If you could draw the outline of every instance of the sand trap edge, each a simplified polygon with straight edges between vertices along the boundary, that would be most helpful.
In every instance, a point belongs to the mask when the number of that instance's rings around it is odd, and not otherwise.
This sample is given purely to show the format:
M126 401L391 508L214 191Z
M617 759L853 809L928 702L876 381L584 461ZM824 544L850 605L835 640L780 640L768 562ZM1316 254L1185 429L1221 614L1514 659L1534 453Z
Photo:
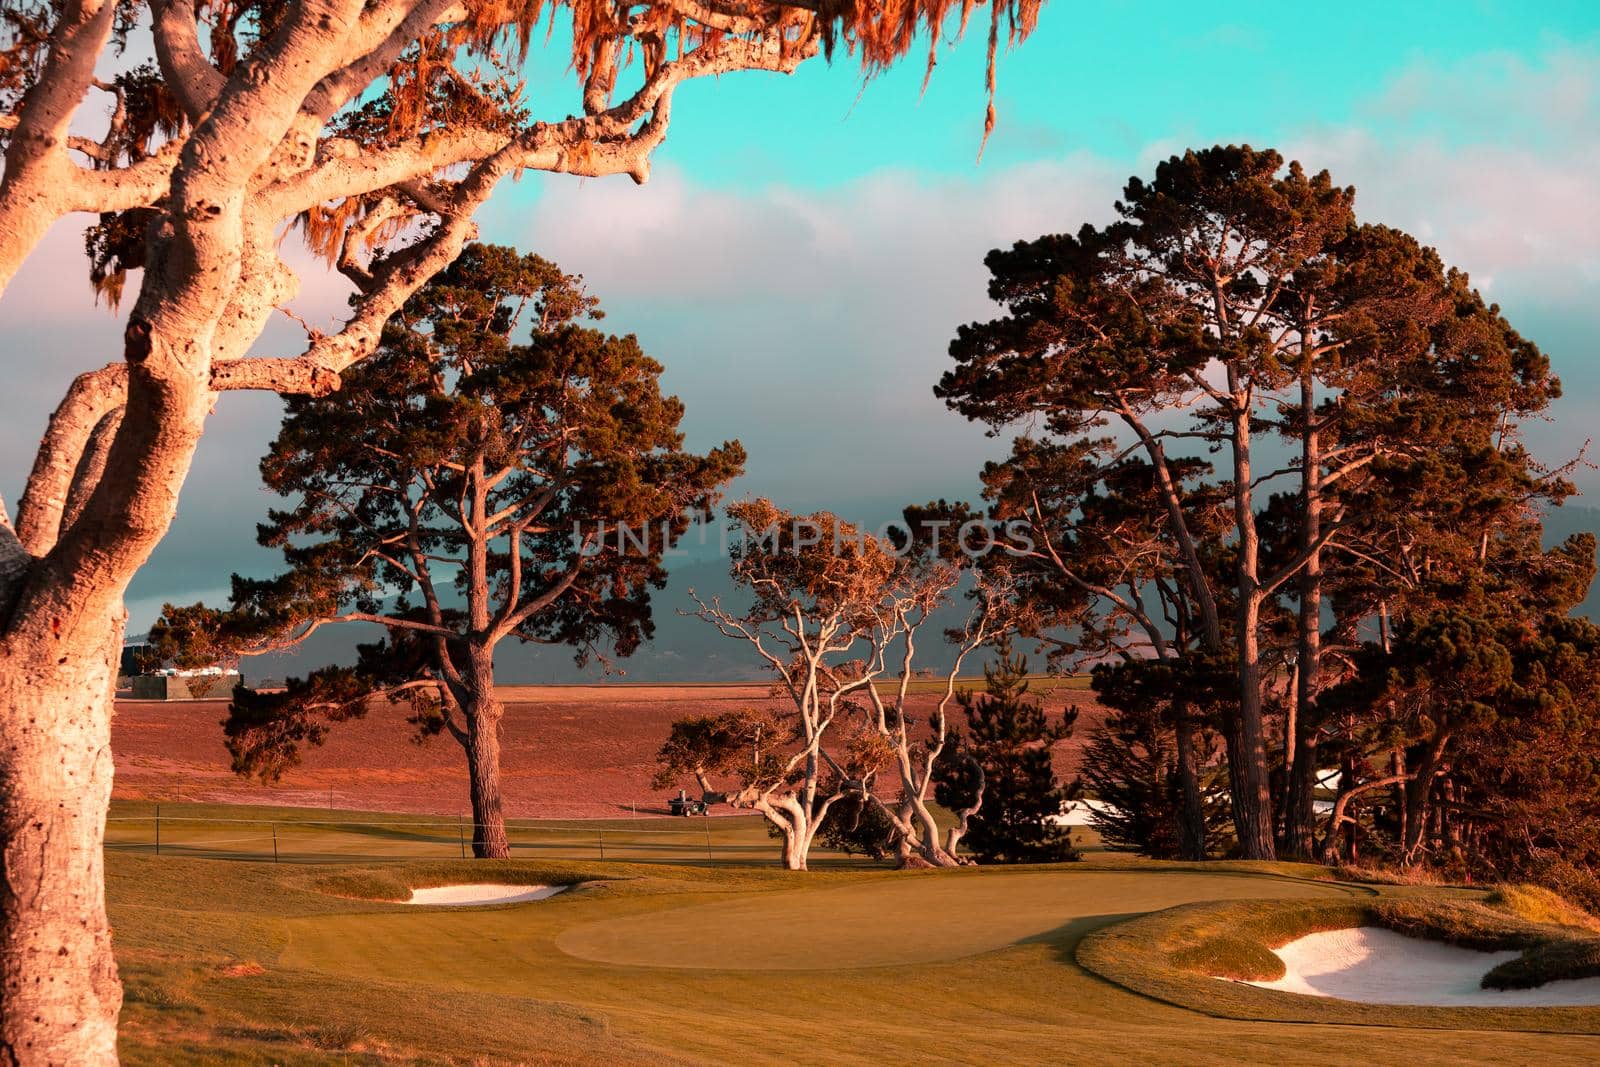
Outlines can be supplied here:
M1405 935L1382 927L1364 926L1312 932L1271 950L1286 965L1285 977L1270 981L1250 981L1244 984L1305 996L1324 997L1365 1004L1441 1007L1591 1007L1600 1005L1600 978L1564 979L1525 989L1485 989L1480 981L1492 968L1521 954L1517 950L1483 951Z
M1254 936L1265 926L1297 926L1304 930L1346 928L1381 923L1381 910L1401 902L1384 899L1371 887L1349 884L1340 887L1353 895L1345 901L1274 899L1197 902L1126 919L1088 932L1077 944L1072 958L1086 970L1130 991L1210 1017L1250 1021L1537 1033L1600 1035L1600 1007L1426 1007L1365 1004L1328 997L1303 996L1216 978L1171 963L1172 945L1191 943L1225 929Z
M400 903L418 906L469 907L522 903L546 899L571 889L570 885L541 885L494 883L469 883L453 885L413 888L409 899Z

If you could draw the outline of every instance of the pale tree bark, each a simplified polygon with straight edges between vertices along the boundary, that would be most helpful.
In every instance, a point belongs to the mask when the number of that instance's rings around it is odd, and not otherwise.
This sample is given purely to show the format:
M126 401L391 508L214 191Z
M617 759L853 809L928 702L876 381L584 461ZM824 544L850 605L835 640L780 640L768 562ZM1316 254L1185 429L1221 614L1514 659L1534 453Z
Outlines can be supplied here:
M808 609L799 599L791 601L772 634L762 627L765 620L733 615L716 598L708 603L690 590L699 610L693 613L713 625L722 635L748 643L780 679L778 688L789 697L792 707L789 717L799 741L774 774L731 793L726 800L731 806L759 811L782 835L781 859L786 870L806 871L811 845L841 794L844 771L824 749L835 723L857 693L869 691L882 670L881 660L869 661L868 669L842 684L830 684L829 658L847 652L862 636L848 625L848 616L862 607L858 602L827 610ZM837 779L828 793L822 792L824 765L832 768ZM700 775L701 788L708 791L708 782Z
M792 72L836 32L870 64L887 65L909 47L909 36L885 32L891 19L927 33L927 12L869 6L852 12L793 5L657 0L605 14L596 47L573 58L583 77L584 113L554 122L523 121L520 104L496 103L466 77L457 86L486 106L486 120L438 122L367 143L351 139L335 117L379 82L419 40L463 50L462 67L491 62L492 42L528 29L509 21L524 8L427 0L299 0L266 39L246 42L237 64L219 65L208 49L233 32L190 0L151 0L149 27L163 83L188 120L173 137L136 151L70 134L110 47L117 5L108 0L69 0L46 8L53 20L36 72L13 112L0 117L7 152L0 187L0 293L52 224L72 213L153 209L139 294L128 316L121 362L80 380L51 422L13 528L0 533L0 692L5 697L0 789L5 831L4 940L0 947L0 1048L18 1063L112 1064L117 995L99 890L102 834L111 770L105 745L124 591L173 520L178 495L218 391L239 388L322 395L338 387L340 373L371 353L385 320L474 236L471 217L503 176L526 171L647 179L650 155L666 136L675 89L687 80L741 70ZM276 236L290 223L339 204L356 208L387 197L403 204L414 229L375 258L350 254L363 240L359 209L348 218L337 261L358 288L352 319L289 360L247 355L268 317L292 294L297 280L276 254ZM1017 0L992 6L995 25L1009 14L1012 40L1031 29L1038 4ZM647 58L638 86L618 93L619 56L637 51Z
M0 747L0 826L4 826L4 877L0 879L0 1063L68 1065L114 1061L121 995L104 906L102 841L112 778L108 705L113 695L120 655L124 611L118 594L66 598L33 568L14 605L0 650L0 705L7 718L5 744Z
M968 756L968 761L976 777L976 782L972 802L954 812L955 821L948 829L944 844L944 850L948 855L956 856L961 842L969 830L971 818L981 811L985 797L987 785L986 775L981 762Z
M386 71L392 58L434 25L462 14L443 5L306 0L227 77L199 49L195 8L182 0L153 3L158 57L167 83L184 103L190 126L144 159L90 170L70 159L71 150L94 157L95 147L66 133L106 50L115 4L80 0L59 12L41 77L0 127L8 145L0 194L0 290L53 223L71 212L156 208L139 295L127 318L122 362L81 378L50 423L13 527L0 536L0 705L5 719L0 749L0 821L5 833L0 899L0 1063L85 1065L113 1063L120 994L103 909L102 842L112 774L109 727L126 587L173 521L178 496L219 389L322 394L338 387L339 373L372 352L385 319L474 236L470 218L501 177L524 168L593 176L626 172L641 182L668 126L673 89L687 79L742 69L789 71L818 51L815 25L707 40L655 68L639 89L612 108L555 123L454 128L438 139L419 137L374 151L327 135L323 120ZM247 350L296 282L275 252L275 231L301 213L338 198L371 195L391 186L401 191L425 231L410 247L391 251L364 271L352 320L293 359L247 358ZM499 718L478 716L477 752L490 759Z
M915 668L918 632L936 607L944 603L962 577L960 568L936 563L919 588L909 590L894 602L887 613L890 622L868 635L874 646L873 658L880 662L897 641L903 648L892 697L885 701L876 684L865 688L873 711L873 726L888 744L899 785L899 799L892 805L874 794L873 799L899 833L901 865L953 867L962 863L954 849L972 816L981 809L984 779L979 768L979 787L973 806L957 815L958 825L943 835L927 799L948 738L947 711L955 696L956 682L967 656L996 635L1001 589L992 584L979 585L979 605L969 616L953 660L945 676L943 692L931 715L926 738L914 739L909 728L908 699Z

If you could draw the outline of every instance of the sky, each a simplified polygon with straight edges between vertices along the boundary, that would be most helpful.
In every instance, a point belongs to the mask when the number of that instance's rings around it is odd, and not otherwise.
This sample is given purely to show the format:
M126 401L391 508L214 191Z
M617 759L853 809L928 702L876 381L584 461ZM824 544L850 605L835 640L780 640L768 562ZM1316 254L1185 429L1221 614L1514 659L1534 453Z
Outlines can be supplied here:
M990 316L982 258L988 248L1109 219L1123 182L1182 149L1228 142L1273 147L1358 189L1358 215L1411 231L1467 272L1519 330L1549 352L1567 394L1527 435L1541 458L1560 463L1582 448L1600 414L1600 111L1600 6L1592 3L1074 4L1052 0L1030 40L1000 57L997 127L981 160L983 33L944 51L925 94L921 56L865 84L851 57L807 63L792 77L750 72L681 87L649 184L531 173L501 188L479 214L482 239L538 252L584 277L607 309L606 328L637 334L685 405L688 444L701 449L737 437L749 451L748 471L732 491L879 524L910 502L974 496L980 464L1006 448L932 397L957 325ZM75 373L103 364L120 352L118 316L95 304L85 276L80 220L65 220L36 251L0 304L0 495L16 501L47 417ZM270 504L255 469L280 415L276 398L229 393L220 399L170 533L129 591L130 632L141 632L165 601L223 600L230 572L271 573L275 556L254 546L254 527ZM560 34L528 64L534 112L559 118L577 109ZM330 325L343 307L343 286L288 244L305 282L293 311L314 325ZM287 314L273 321L254 354L293 354L304 335ZM1600 472L1584 467L1576 479L1595 504Z

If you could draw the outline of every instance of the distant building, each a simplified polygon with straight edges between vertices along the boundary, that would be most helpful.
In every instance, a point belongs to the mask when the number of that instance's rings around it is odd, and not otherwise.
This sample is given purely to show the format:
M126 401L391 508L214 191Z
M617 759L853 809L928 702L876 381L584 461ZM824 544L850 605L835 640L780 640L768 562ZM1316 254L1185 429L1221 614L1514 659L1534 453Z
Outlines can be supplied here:
M233 689L242 682L239 670L213 667L194 669L160 668L153 672L134 676L132 680L132 699L161 700L220 698L231 696Z

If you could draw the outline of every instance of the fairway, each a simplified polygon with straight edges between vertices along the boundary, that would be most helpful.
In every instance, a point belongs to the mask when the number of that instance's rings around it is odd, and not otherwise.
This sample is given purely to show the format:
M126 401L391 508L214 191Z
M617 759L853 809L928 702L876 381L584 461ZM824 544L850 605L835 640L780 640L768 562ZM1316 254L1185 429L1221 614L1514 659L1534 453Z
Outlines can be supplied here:
M913 876L888 884L851 885L822 891L796 890L578 926L557 937L556 946L572 956L626 966L764 970L827 970L952 960L1063 932L1064 928L1090 929L1117 918L1204 899L1365 894L1365 890L1344 886L1242 875L1233 878L1179 871L1140 873L1105 871L1012 873L972 871L941 876Z
M1306 868L1218 863L1196 868L1094 854L1083 863L1041 868L909 872L842 866L795 875L766 866L683 866L565 861L390 861L379 865L254 863L115 852L107 857L118 960L128 987L122 1042L126 1064L606 1063L802 1064L1101 1062L1204 1063L1454 1062L1591 1063L1594 1038L1569 1034L1496 1033L1389 1026L1278 1023L1214 1017L1137 994L1082 969L1074 955L1085 934L1179 903L1252 899L1361 900L1391 890L1306 878ZM474 882L579 885L544 901L477 908L418 908L402 903L404 887Z

